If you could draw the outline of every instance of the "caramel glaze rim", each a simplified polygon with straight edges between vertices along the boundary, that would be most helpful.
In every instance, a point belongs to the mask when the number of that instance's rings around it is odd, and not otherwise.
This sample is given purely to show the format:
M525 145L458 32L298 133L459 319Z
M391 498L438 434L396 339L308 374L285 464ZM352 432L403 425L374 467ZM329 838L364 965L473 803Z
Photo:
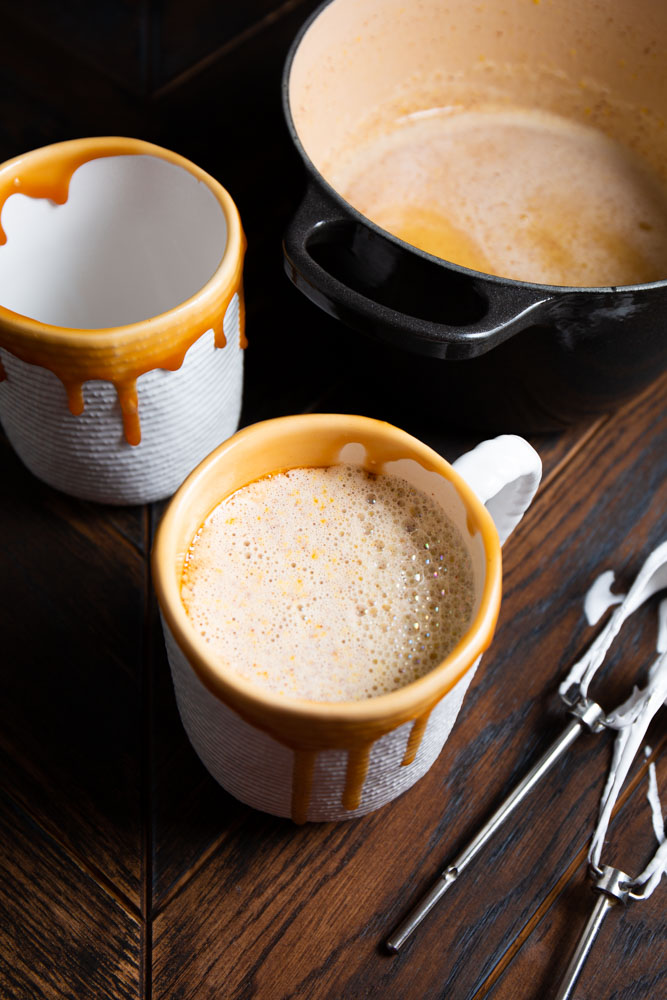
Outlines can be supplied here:
M423 720L466 673L491 643L500 607L502 564L501 549L494 521L480 500L459 474L436 452L399 428L373 418L333 414L308 414L271 419L246 427L216 449L188 477L172 499L158 527L152 551L153 581L163 617L173 637L202 683L219 699L248 722L297 752L310 752L331 749L363 750L379 738L406 722ZM408 457L452 482L465 503L470 524L481 533L486 556L486 575L479 610L467 634L438 666L421 678L393 692L361 701L319 702L287 696L278 698L215 662L204 641L189 620L179 594L183 561L191 539L181 539L179 523L212 467L234 460L233 451L250 437L279 433L288 426L316 436L319 428L335 426L346 443L364 443L370 429L382 433L402 457Z
M68 386L95 378L119 382L156 367L180 368L185 352L198 336L215 323L221 325L224 311L241 284L243 258L246 244L238 211L230 195L216 180L195 164L178 154L143 140L119 137L96 137L66 141L37 149L5 162L0 168L0 214L5 201L14 193L24 193L34 197L48 197L60 204L67 201L70 178L78 167L94 159L111 156L132 155L154 156L184 169L207 186L221 206L227 224L227 238L222 256L211 278L192 296L171 309L148 319L117 327L73 328L51 325L28 317L0 305L0 345L22 360L49 368ZM223 335L215 330L219 347ZM6 242L0 227L0 242Z

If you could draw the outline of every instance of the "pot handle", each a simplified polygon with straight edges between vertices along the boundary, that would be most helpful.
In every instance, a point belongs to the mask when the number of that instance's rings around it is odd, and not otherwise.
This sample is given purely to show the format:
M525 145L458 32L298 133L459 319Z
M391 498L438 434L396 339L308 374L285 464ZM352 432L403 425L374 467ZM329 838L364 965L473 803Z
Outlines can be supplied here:
M525 439L516 435L502 435L493 439L486 440L454 462L453 466L484 503L496 524L501 545L505 542L519 522L530 505L540 483L542 467L540 456Z
M311 182L286 231L283 243L286 270L294 284L309 298L331 315L343 322L371 333L381 333L405 347L406 330L412 335L412 347L425 353L437 353L440 357L465 358L481 355L509 338L518 330L538 321L538 314L553 297L538 288L520 284L503 288L503 294L490 297L485 294L483 285L472 273L469 280L475 284L475 289L486 303L486 313L479 319L469 323L451 325L399 310L373 299L332 273L311 252L311 247L344 247L343 234L360 225L344 215L338 205L318 186ZM427 259L429 266L437 266L436 259ZM443 312L446 307L446 293L443 297Z

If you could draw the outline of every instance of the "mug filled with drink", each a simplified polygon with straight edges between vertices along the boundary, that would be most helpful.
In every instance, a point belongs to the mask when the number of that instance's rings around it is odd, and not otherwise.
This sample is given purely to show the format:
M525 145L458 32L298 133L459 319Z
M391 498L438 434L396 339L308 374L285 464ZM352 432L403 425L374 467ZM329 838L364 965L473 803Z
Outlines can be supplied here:
M541 468L539 457L522 438L507 435L484 443L452 466L416 438L384 422L357 416L313 414L271 420L245 428L211 454L189 477L172 500L159 527L153 551L153 573L180 715L194 748L213 777L235 797L256 808L298 821L347 819L373 811L407 789L427 771L442 750L481 656L492 639L501 597L501 544L524 514L538 486Z

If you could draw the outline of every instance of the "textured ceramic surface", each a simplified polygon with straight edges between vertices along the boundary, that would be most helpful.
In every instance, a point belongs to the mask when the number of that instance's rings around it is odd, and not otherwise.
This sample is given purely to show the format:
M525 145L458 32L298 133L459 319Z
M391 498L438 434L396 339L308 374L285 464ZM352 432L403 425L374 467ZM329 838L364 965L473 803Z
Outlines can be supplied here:
M295 755L293 750L246 722L201 683L165 625L166 645L180 716L191 743L207 770L228 793L253 808L283 817L291 817ZM414 760L409 765L402 765L413 724L405 723L376 741L372 749L359 807L346 810L342 804L345 790L348 754L345 750L324 750L318 754L306 817L307 821L337 821L358 817L379 808L407 790L428 771L439 755L453 726L477 666L478 660L432 711Z
M70 413L63 384L51 371L23 362L0 348L7 379L0 384L0 419L11 445L32 473L53 487L83 499L112 504L139 504L171 496L194 466L237 429L241 408L244 352L239 345L239 303L236 295L225 314L224 329L228 344L222 349L215 348L213 331L208 331L190 348L180 369L173 372L157 369L138 377L137 386L142 435L141 444L131 445L125 440L118 396L111 382L93 381L84 384L85 411L77 416Z

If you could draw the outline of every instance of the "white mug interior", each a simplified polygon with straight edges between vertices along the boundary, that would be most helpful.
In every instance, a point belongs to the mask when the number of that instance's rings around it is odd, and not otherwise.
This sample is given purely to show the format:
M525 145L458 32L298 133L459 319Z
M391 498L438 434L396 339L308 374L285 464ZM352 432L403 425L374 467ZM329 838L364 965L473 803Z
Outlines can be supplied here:
M216 272L225 251L228 227L221 204L209 188L184 168L152 155L112 155L90 160L77 168L71 179L67 201L63 205L18 193L7 198L0 218L8 240L0 249L0 304L9 310L50 325L78 329L95 329L124 326L154 317L175 307L197 293Z

